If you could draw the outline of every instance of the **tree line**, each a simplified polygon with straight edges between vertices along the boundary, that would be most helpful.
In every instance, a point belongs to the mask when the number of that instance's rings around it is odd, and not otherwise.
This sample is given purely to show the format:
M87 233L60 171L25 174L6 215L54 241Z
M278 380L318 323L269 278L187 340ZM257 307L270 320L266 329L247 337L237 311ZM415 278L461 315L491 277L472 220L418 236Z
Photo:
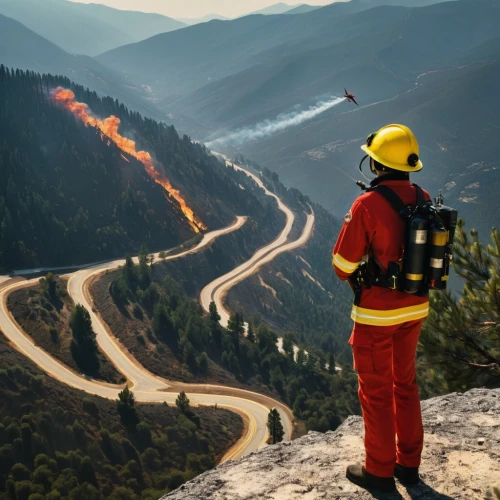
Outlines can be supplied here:
M226 167L202 146L177 133L176 128L143 117L112 98L102 98L62 77L13 70L0 66L0 268L27 268L42 265L60 265L80 263L123 255L128 251L135 252L145 240L151 248L165 249L173 247L193 236L192 229L174 201L167 197L163 188L152 181L146 173L142 164L133 158L124 158L119 149L102 138L97 130L85 126L67 111L54 103L50 97L51 91L59 85L74 90L77 100L87 103L95 114L104 118L113 114L121 119L124 133L132 131L138 142L138 147L152 153L158 166L187 199L195 212L209 228L228 225L238 213L253 215L262 221L273 220L274 207L261 201L259 192L253 188L242 190L239 186L249 182Z
M143 248L137 265L128 257L125 264L117 273L109 288L116 305L125 313L144 318L151 326L148 341L153 340L169 349L187 371L202 377L207 376L212 366L219 365L232 374L241 382L263 384L273 391L294 410L295 415L306 422L307 429L325 431L335 429L348 415L360 413L356 390L357 382L356 375L349 364L345 364L340 372L335 370L336 360L333 352L306 353L301 349L295 357L292 339L286 336L283 345L286 354L279 353L277 345L277 335L263 323L250 322L247 331L245 319L239 311L232 314L227 329L220 326L220 318L215 303L210 304L210 313L205 315L200 305L187 296L180 285L168 275L163 279L157 280L162 273L156 273L155 269L160 263L150 266L147 249Z
M180 394L175 408L165 405L137 405L133 393L126 387L121 391L117 403L90 396L82 397L80 392L63 386L43 375L35 374L16 363L0 368L0 485L1 497L10 500L56 500L60 499L83 500L155 500L202 472L213 467L217 460L242 432L242 423L239 417L224 410L202 409L198 412L193 411L185 394ZM2 355L22 359L1 344Z

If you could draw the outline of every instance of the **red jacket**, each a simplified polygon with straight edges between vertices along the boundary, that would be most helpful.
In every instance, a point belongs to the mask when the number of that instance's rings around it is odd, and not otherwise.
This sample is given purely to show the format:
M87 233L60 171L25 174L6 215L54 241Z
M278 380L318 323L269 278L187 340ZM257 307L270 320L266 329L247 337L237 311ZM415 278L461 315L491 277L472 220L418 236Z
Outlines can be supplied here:
M367 259L369 252L385 273L388 263L392 261L399 262L403 256L405 222L384 197L375 190L361 195L354 203L351 209L344 219L344 224L333 252L333 264L336 272L340 279L345 280L357 269L363 259ZM428 315L428 298L420 297L394 290L374 286L370 289L362 289L360 305L353 307L351 318L356 322L367 325L388 326L424 318ZM415 205L417 197L416 190L408 180L388 180L379 183L392 188L406 205ZM426 200L431 200L430 195L424 191Z

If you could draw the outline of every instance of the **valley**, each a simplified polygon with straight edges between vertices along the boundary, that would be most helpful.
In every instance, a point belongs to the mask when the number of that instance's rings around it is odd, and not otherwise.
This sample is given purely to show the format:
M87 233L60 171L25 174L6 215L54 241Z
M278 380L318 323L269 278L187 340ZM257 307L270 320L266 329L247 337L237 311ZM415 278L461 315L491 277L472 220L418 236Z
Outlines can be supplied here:
M352 331L353 288L331 254L341 232L354 226L352 202L361 194L356 180L370 181L370 169L358 170L362 146L379 147L374 133L388 123L404 123L414 132L420 148L395 163L413 166L416 152L425 167L410 179L460 212L452 258L454 270L447 292L430 292L430 312L420 332L412 388L424 399L499 385L498 306L500 252L498 188L500 167L496 153L500 107L500 0L352 0L313 5L251 0L232 5L174 0L170 3L104 0L0 0L0 421L0 500L157 500L165 495L182 497L191 487L232 468L230 460L246 464L298 448L289 442L303 436L359 427L354 415L362 415L362 381L378 371L376 322ZM381 202L342 258L355 268L362 252L383 261L385 253L370 253L385 233L369 225L383 223ZM383 286L364 277L361 301L377 295ZM348 499L359 495L359 487L346 482L338 491ZM399 291L384 289L387 316ZM337 456L354 455L344 439ZM307 458L317 469L317 449ZM360 355L370 356L364 375ZM405 260L407 242L396 246ZM384 166L374 161L371 172L375 175ZM242 480L242 493L253 480ZM426 483L435 480L426 468Z
M122 266L126 261L120 260L94 266L69 275L68 292L74 303L82 304L90 313L97 341L101 350L119 371L126 377L139 402L171 402L179 389L175 382L166 381L154 376L142 367L126 352L122 349L96 310L87 288L89 281L95 276ZM0 319L0 327L14 345L45 371L59 380L75 388L110 399L116 399L117 390L108 384L100 384L80 377L55 360L26 337L11 316L6 306L6 297L16 289L33 286L39 280L35 279L6 285L0 292L2 304ZM231 451L226 458L236 458L254 450L267 440L265 421L267 414L265 408L252 402L249 392L240 393L238 389L225 389L238 397L219 395L215 396L189 393L190 400L195 404L212 405L217 404L222 407L235 410L244 416L249 422L248 433L237 446L238 452ZM253 273L262 263L271 261L275 252L280 253L305 244L310 236L315 217L310 216L303 235L298 241L285 244L294 221L293 213L274 195L266 190L267 195L275 197L280 207L287 215L287 225L278 238L269 245L258 251L249 262L242 265L244 271L237 270L233 271L237 280L232 283L224 282L227 291L238 280L245 279L240 275L245 272L247 276ZM177 259L200 251L218 237L239 229L247 220L243 217L238 217L237 221L228 227L204 235L202 240L195 248L169 257L167 252L166 260ZM270 405L277 406L282 414L286 434L290 439L292 432L292 412L279 403L269 400ZM227 314L220 296L215 304ZM261 181L251 173L246 173L262 186ZM221 323L227 327L227 318L222 317ZM215 289L218 284L211 284L206 288ZM262 401L263 397L255 395L258 402ZM189 385L181 388L188 389Z

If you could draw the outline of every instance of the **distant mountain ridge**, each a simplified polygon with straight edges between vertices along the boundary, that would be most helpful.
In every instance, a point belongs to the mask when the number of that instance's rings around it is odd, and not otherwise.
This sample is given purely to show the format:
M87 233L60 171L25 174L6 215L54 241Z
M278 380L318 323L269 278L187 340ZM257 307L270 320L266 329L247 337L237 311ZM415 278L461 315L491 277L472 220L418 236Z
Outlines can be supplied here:
M209 22L213 20L230 20L230 18L214 13L210 13L212 14L206 14L206 15L199 18L181 18L178 20L190 26L193 25Z
M150 86L157 99L167 98L169 102L232 75L236 75L253 67L269 61L275 52L279 56L324 46L326 38L336 37L335 25L342 27L341 22L345 17L374 7L386 5L389 0L352 0L348 2L339 2L298 15L247 16L220 24L216 21L192 26L183 30L158 35L142 42L124 46L107 52L97 57L100 62ZM428 4L431 0L391 0L393 4L406 6Z
M396 97L355 110L343 109L342 113L328 112L302 129L291 129L277 136L241 146L244 153L277 172L287 185L300 186L301 190L338 216L347 211L352 201L360 192L353 180L362 177L356 169L362 154L359 148L364 142L367 134L390 122L402 122L411 127L420 142L424 169L411 179L427 188L435 196L439 189L443 189L446 203L458 209L468 228L477 227L483 240L487 238L492 227L497 226L500 219L500 207L497 200L500 166L496 149L500 111L500 59L494 62L478 63L452 70L432 73L420 78L418 87Z
M235 19L253 15L276 15L289 13L290 14L298 14L308 12L317 9L318 7L305 4L295 4L291 5L283 2L279 2L268 7L256 11L252 11L233 18L228 17L215 13L207 14L199 18L180 18L179 20L189 25L194 25L207 22L214 20L233 20Z
M243 127L250 126L295 109L306 109L325 95L341 95L344 85L357 94L361 109L345 102L300 126L237 147L244 155L277 172L286 185L297 187L338 216L343 215L359 192L353 181L360 153L359 148L367 134L390 122L400 121L413 127L422 145L426 167L416 180L429 188L434 194L446 186L446 199L457 205L466 220L486 237L499 216L493 193L496 185L497 161L492 147L500 114L497 84L499 71L500 45L497 29L500 18L499 1L484 0L480 9L471 1L445 2L425 7L380 6L369 10L345 13L354 6L339 5L300 16L301 20L315 21L316 32L305 39L296 40L262 53L247 62L248 68L208 84L184 97L164 101L164 107L176 113L183 113L204 124L210 124L211 134L205 137L207 142ZM335 11L338 20L321 30L320 13L324 19ZM465 38L456 27L460 24L469 35ZM276 26L284 22L282 16L277 16ZM491 207L485 214L481 209L485 204ZM469 117L475 117L473 126Z
M259 15L257 14L266 15L274 15L283 14L300 7L304 7L304 4L293 4L293 5L282 2L277 3L262 9L245 14L246 15Z
M124 46L104 53L97 58L100 62L150 86L157 98L182 95L230 75L236 74L258 64L262 57L267 58L268 51L286 48L286 44L296 42L298 32L304 40L319 33L331 33L332 22L338 22L347 15L364 10L373 5L383 4L385 0L371 0L368 4L361 0L353 0L345 3L337 3L296 16L285 15L269 16L248 16L221 24L217 21L191 26L185 29L158 35L138 43Z
M114 95L114 97L123 101L126 105L152 117L164 119L165 115L146 100L147 94L143 89L126 80L117 72L104 66L94 59L88 56L79 56L70 54L17 21L0 14L0 63L8 67L26 69L42 73L59 74L63 75L82 85L87 86L102 95Z
M65 0L0 0L0 14L15 19L68 52L75 54L96 55L110 49L147 38L156 34L182 28L185 24L165 16L113 9L102 5L75 3Z
M304 5L299 5L299 6L285 12L286 14L290 15L301 14L315 10L316 10L322 7L320 6L314 6L306 4L302 4Z
M114 9L102 4L94 3L86 4L84 3L72 2L73 5L79 8L81 12L92 15L96 18L103 20L125 32L137 41L143 40L160 33L169 32L186 27L186 23L160 14L140 12L141 11L129 11Z

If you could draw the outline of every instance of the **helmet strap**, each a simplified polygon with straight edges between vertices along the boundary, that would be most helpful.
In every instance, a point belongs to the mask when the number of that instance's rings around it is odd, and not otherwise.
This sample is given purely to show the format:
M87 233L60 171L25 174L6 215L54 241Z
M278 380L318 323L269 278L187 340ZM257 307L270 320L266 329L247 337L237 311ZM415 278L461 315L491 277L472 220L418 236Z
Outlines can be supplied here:
M366 159L369 158L369 155L367 155L363 157L359 165L359 169L361 173L365 179L371 182L372 181L363 171L362 166Z

